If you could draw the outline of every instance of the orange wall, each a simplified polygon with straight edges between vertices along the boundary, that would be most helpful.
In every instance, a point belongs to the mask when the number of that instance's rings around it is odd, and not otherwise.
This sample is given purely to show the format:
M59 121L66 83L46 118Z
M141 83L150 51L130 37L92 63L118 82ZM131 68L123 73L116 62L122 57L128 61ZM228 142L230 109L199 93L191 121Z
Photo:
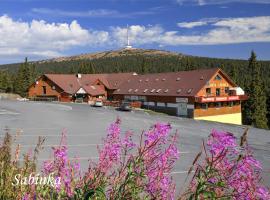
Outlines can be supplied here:
M233 105L232 107L227 106L223 106L217 109L213 103L208 104L208 109L203 109L199 107L197 107L197 103L194 110L194 117L209 116L220 115L236 113L241 113L241 103L239 102L238 101L237 105Z
M50 81L45 79L43 75L42 77L37 80L38 82L38 84L35 83L31 86L30 87L28 91L28 95L29 97L44 96L57 96L59 99L61 95L61 91L59 87L58 87ZM46 86L46 95L43 95L43 86ZM51 86L55 86L55 90L51 88L53 87Z
M207 95L210 96L216 96L216 88L220 88L220 96L227 96L229 95L225 93L225 87L230 87L228 88L234 87L233 85L228 82L226 77L225 77L220 73L216 73L209 82L209 84L204 86L197 94L197 96L207 96L206 89L207 88L211 88L211 95ZM221 77L222 77L222 80L215 80L215 78L217 74Z

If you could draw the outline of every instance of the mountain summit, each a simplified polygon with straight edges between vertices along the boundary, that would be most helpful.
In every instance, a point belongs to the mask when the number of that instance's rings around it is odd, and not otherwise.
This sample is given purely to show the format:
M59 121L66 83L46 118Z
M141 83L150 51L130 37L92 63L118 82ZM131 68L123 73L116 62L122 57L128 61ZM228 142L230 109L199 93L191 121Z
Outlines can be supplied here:
M146 49L132 48L128 49L126 48L122 48L124 49L116 50L111 50L102 52L92 53L83 54L72 56L60 57L47 60L40 61L41 63L44 62L59 62L77 60L90 60L104 58L108 58L126 56L134 56L132 55L141 56L183 56L183 54L179 53L162 50L150 49Z

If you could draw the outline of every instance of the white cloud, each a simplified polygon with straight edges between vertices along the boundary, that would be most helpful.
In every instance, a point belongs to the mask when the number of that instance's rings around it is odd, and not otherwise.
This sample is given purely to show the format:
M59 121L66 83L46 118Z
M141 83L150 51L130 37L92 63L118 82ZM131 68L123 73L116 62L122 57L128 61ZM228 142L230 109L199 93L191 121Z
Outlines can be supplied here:
M206 20L206 19L201 20L206 23L211 23L211 29L203 33L197 34L189 34L183 35L177 31L168 31L164 30L161 26L130 26L130 32L131 42L136 45L149 44L156 44L165 46L186 45L205 45L228 44L242 43L259 42L270 42L270 16L264 16L260 17L236 18L215 19L215 18ZM125 37L126 29L118 27L112 30L112 34L114 41L118 41L122 46L125 41Z
M197 21L195 22L185 22L177 23L178 26L182 28L192 28L200 26L203 26L208 24L208 22L204 21Z
M62 51L78 46L91 45L97 45L106 42L108 39L108 33L104 31L91 31L84 29L79 25L77 21L73 21L69 24L65 23L48 23L44 21L40 21L34 20L28 24L28 22L16 21L9 17L5 15L0 17L0 56L9 55L29 55L49 57L57 56L61 55Z
M0 58L3 59L7 57L11 57L16 58L24 56L39 58L48 58L62 55L67 50L79 47L119 48L126 45L126 27L110 27L108 31L100 30L89 30L82 28L77 21L73 21L69 24L65 23L48 23L44 21L40 21L34 20L31 22L16 21L5 15L0 17ZM206 45L229 44L257 42L270 42L270 16L262 16L260 17L232 18L216 19L218 18L203 19L193 22L179 22L177 26L189 28L188 34L182 34L181 31L171 30L166 30L160 25L150 25L146 26L138 25L134 25L130 26L130 41L133 46L138 47L145 45L167 46L188 45ZM192 27L208 24L206 31L198 33L193 32Z

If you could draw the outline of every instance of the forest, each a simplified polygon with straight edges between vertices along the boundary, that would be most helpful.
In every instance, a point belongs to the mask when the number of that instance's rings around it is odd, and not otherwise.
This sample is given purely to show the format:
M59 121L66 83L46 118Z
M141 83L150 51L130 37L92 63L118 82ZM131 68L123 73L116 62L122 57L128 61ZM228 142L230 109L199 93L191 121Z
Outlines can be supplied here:
M243 124L250 125L260 128L270 128L270 61L258 61L255 52L252 51L249 60L224 59L201 57L177 55L145 55L141 54L99 58L98 59L72 60L58 62L54 61L30 62L26 58L23 63L0 65L0 92L16 93L22 96L27 96L27 89L41 74L48 73L106 73L129 72L136 72L142 74L148 73L171 72L218 67L225 71L237 85L244 89L249 96L249 100L244 102L242 107L243 119Z

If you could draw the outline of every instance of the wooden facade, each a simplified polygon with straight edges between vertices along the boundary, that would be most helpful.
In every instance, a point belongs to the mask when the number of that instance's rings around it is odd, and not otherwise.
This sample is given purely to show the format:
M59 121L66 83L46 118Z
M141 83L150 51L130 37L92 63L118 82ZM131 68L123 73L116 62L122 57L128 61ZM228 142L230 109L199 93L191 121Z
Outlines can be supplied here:
M179 72L162 73L141 75L124 73L112 74L100 74L76 76L74 75L42 75L29 89L29 97L44 98L49 98L66 102L75 101L79 98L86 102L93 101L97 98L120 101L141 102L142 107L144 108L166 113L173 115L203 120L219 121L229 123L241 124L241 101L248 99L243 90L236 85L221 69L217 68L207 69Z
M218 69L205 79L206 75L202 75L197 81L189 84L183 83L169 83L174 84L171 88L181 88L182 91L195 90L196 84L201 84L200 88L191 95L184 95L188 93L187 91L182 95L173 95L173 92L165 94L161 92L166 90L157 89L154 91L160 91L142 95L136 88L136 86L132 87L132 83L130 84L130 88L120 88L119 92L114 95L114 99L129 101L142 101L143 106L144 108L179 116L203 120L219 121L228 123L241 124L241 101L247 99L247 96L243 94L236 94L234 88L238 87L222 70ZM157 74L157 78L152 78L153 84L143 88L141 86L140 90L144 91L149 90L152 92L157 87L154 81L159 79L160 80L162 76L161 74ZM205 84L199 82L204 80ZM185 84L186 88L181 87ZM135 91L129 94L131 90ZM186 78L185 82L189 80ZM178 94L178 90L173 90L177 92ZM122 89L125 92L121 92ZM161 79L165 80L165 78ZM123 93L125 94L118 94Z

